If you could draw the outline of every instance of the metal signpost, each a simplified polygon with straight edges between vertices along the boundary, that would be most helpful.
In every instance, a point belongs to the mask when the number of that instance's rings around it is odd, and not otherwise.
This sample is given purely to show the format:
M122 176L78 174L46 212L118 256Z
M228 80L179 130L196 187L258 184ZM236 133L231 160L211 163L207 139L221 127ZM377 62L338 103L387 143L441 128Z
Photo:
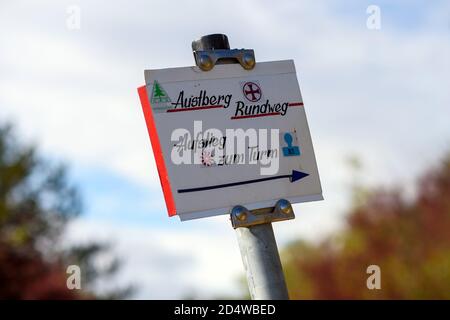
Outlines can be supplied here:
M280 259L271 223L295 218L291 203L322 200L322 191L310 135L293 61L280 61L256 63L254 51L246 49L230 49L227 37L221 34L207 35L192 43L196 67L145 70L146 85L138 89L164 195L169 216L178 215L182 221L230 213L231 223L236 232L252 299L289 299ZM236 152L234 139L238 140ZM244 141L244 147L238 143Z

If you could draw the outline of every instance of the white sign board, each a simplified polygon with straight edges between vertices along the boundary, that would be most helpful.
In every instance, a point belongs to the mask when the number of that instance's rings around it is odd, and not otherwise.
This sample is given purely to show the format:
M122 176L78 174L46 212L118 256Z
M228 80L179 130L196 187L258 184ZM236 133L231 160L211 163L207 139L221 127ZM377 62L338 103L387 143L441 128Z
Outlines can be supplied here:
M145 71L146 85L138 89L164 194L169 216L179 215L181 220L186 220L228 213L236 205L243 205L250 210L274 206L277 200L284 198L292 203L322 200L322 192L310 134L293 61L283 61L256 63L254 70L245 70L238 64L217 65L210 71L203 71L196 67L175 68Z

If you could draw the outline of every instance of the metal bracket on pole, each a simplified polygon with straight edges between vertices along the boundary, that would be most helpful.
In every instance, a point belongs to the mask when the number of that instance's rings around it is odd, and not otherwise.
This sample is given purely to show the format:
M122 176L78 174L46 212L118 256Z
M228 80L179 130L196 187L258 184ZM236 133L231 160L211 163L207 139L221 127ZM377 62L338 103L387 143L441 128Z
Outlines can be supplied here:
M295 215L291 204L288 200L282 199L276 203L275 208L265 208L253 210L249 210L242 206L235 206L231 211L231 219L232 225L234 229L242 227L248 227L256 225L274 222L294 219Z
M249 70L253 69L255 65L255 58L253 50L245 49L233 49L231 50L210 50L194 51L194 56L196 63L203 71L207 71L211 70L214 66L220 62L219 60L236 60L244 69Z
M255 57L254 50L250 49L230 49L227 36L220 34L215 34L211 35L205 36L198 40L192 42L192 48L195 60L197 66L204 71L210 71L216 64L235 63L239 63L244 69L249 70L253 69L255 65Z
M277 300L285 300L289 299L288 291L271 222L292 219L295 217L290 202L284 199L280 199L274 208L268 208L250 211L242 206L236 206L232 209L231 216L232 225L235 229L246 274L250 294L252 299Z

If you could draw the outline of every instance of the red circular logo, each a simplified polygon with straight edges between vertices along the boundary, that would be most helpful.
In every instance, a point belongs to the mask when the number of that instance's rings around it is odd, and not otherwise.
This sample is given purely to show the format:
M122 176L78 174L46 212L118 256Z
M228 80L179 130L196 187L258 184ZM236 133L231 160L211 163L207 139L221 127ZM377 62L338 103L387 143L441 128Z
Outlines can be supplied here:
M258 84L257 84L253 82L246 82L243 87L243 92L244 96L248 101L252 102L256 102L260 100L262 96L262 92L261 89Z

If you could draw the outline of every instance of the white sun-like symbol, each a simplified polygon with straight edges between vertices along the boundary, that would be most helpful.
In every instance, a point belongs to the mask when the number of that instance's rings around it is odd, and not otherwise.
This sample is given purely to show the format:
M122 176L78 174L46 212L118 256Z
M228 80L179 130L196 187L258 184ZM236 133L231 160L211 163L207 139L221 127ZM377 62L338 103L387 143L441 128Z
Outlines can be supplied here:
M203 152L202 150L201 161L204 166L211 166L215 164L214 156L214 152L205 150Z

